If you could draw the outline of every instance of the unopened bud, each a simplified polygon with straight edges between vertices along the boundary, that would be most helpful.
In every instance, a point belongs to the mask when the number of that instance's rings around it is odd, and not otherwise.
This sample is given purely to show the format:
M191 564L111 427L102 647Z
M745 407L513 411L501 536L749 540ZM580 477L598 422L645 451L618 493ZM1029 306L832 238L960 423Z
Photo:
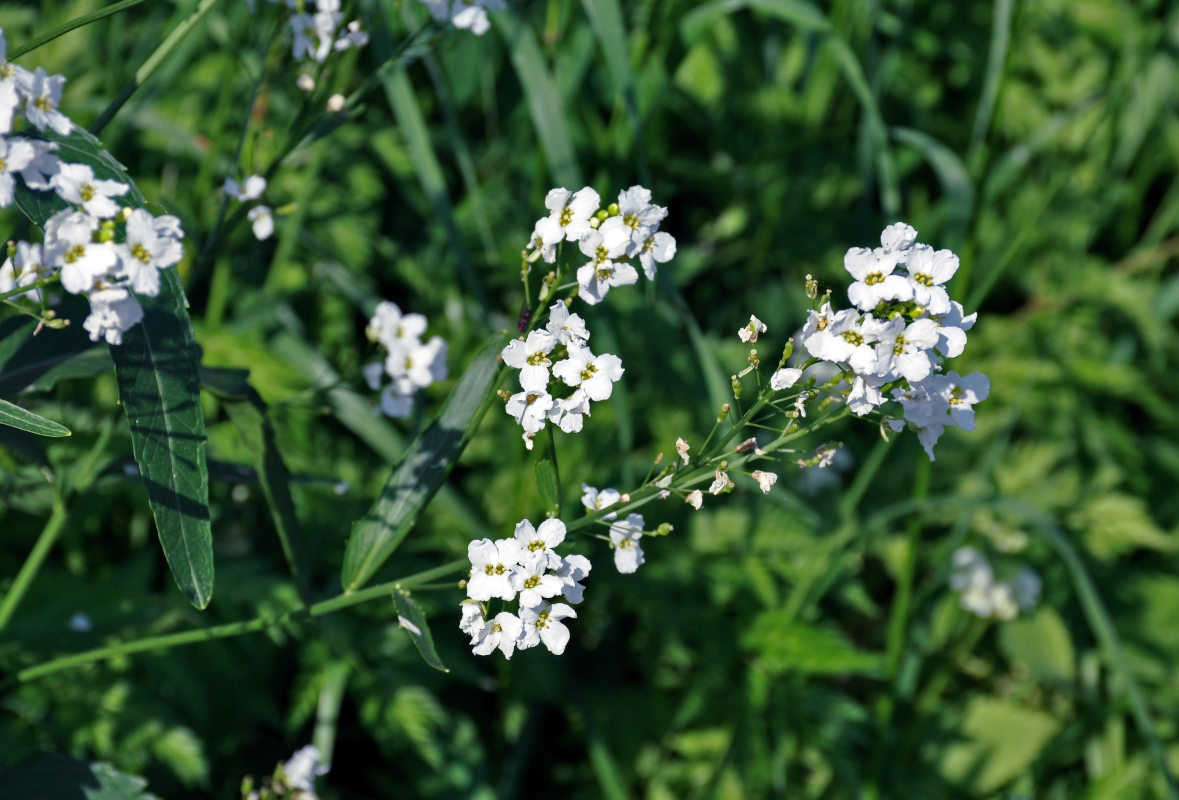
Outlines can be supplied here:
M296 79L296 84L299 89L305 92L310 92L314 90L315 86L314 78L309 73L303 73Z
M659 525L655 531L651 532L651 535L660 536L667 536L674 528L671 524L664 522Z
M731 386L733 394L736 399L740 399L741 395L741 385L737 375L731 375Z
M343 110L346 104L346 98L341 94L336 93L330 96L327 101L326 106L326 110L330 113L338 113Z
M616 203L611 203L607 208L608 216L618 216L620 213L620 206Z
M627 493L623 493L620 497L620 502L623 504L629 503L631 500L631 496Z
M785 344L779 364L781 366L785 365L793 352L794 346L794 342L793 337L790 337Z
M655 465L657 466L663 461L664 455L661 451L657 456L655 460Z
M806 296L812 300L817 297L818 287L818 283L811 274L807 274L805 277L804 285Z

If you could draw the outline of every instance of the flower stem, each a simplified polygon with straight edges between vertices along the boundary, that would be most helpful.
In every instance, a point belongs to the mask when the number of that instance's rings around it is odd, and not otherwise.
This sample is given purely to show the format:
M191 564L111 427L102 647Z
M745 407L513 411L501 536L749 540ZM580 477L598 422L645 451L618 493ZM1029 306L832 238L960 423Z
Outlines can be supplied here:
M157 650L250 633L293 622L316 618L371 600L387 597L398 591L414 588L450 574L458 574L470 566L468 559L460 559L396 580L353 592L347 592L315 604L276 615L269 615L242 621L177 633L161 635L107 646L57 658L17 672L3 684L23 683L60 671L135 653Z

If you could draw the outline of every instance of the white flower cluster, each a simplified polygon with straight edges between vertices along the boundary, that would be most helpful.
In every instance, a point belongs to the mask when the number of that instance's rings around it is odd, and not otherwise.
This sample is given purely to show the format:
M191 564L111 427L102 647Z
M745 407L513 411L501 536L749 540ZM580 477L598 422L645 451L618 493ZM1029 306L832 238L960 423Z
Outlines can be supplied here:
M340 0L285 0L285 4L292 12L288 24L293 34L292 57L297 60L307 57L322 64L332 52L339 52L354 47L359 48L368 44L369 35L361 29L360 21L356 19L344 25ZM252 10L254 0L247 0ZM281 0L267 0L273 4Z
M952 558L954 570L950 580L951 588L960 593L960 603L962 608L982 618L996 618L1002 620L1012 620L1021 612L1031 611L1037 605L1041 590L1041 580L1031 568L1021 568L1010 580L1002 581L996 579L991 565L983 555L971 547L962 547L955 551Z
M610 522L609 535L611 547L614 553L614 562L617 570L624 574L633 574L645 561L644 553L640 543L644 533L645 521L641 514L632 513L622 520L618 520L615 511L603 515L603 519ZM591 513L605 509L621 501L622 496L617 490L610 488L600 490L583 483L582 505Z
M506 8L505 0L421 0L436 20L449 21L456 28L469 30L476 35L483 35L490 27L487 11L498 11Z
M613 383L625 372L617 355L609 354L595 355L586 344L590 335L582 318L576 314L570 314L564 302L557 302L550 308L547 325L507 344L501 354L504 364L520 370L521 391L508 397L504 410L523 427L525 444L531 450L533 438L549 420L567 433L581 431L584 417L590 414L590 402L605 400L612 394ZM561 379L554 389L567 395L558 398L549 393L550 377Z
M578 616L570 604L581 603L584 587L581 583L591 571L591 562L582 555L559 556L554 550L565 539L566 527L559 519L548 519L535 528L528 519L516 524L514 538L493 541L485 538L471 542L467 548L472 570L467 585L468 599L463 602L460 630L471 637L470 643L475 654L488 655L498 648L509 660L516 649L527 649L543 643L553 654L562 654L571 635L562 620ZM519 597L518 614L503 610L488 620L485 604L494 597L509 603ZM552 602L559 598L568 602Z
M155 217L145 210L120 207L116 200L130 189L126 183L96 178L91 166L61 161L56 155L57 143L8 135L26 123L39 130L49 129L66 136L73 124L57 107L65 77L47 75L43 67L31 72L6 60L7 43L0 29L0 208L13 203L16 175L32 191L53 191L71 207L58 211L44 223L44 244L18 242L10 246L7 259L0 268L0 293L57 278L68 293L88 295L92 311L83 325L94 342L104 338L110 345L122 344L122 333L143 319L143 310L135 295L156 296L160 288L159 270L175 265L183 257L182 232L179 219L169 215ZM33 289L28 296L39 301L41 295Z
M240 183L231 178L227 178L223 185L223 189L227 196L243 203L258 199L267 187L267 180L263 177L255 174L247 177ZM272 212L269 206L262 204L257 204L248 211L247 216L251 224L255 238L259 240L265 240L273 234L274 224Z
M383 346L388 354L383 362L375 362L364 366L364 374L368 384L373 391L380 389L383 377L387 376L393 380L381 391L380 410L388 416L399 418L408 417L412 411L413 395L419 390L447 377L447 344L440 336L434 336L424 343L421 338L427 328L427 319L421 314L403 314L398 306L391 302L384 301L378 304L366 332L369 338Z
M962 377L955 372L942 373L943 360L961 355L977 314L965 315L961 304L950 299L944 285L958 269L959 258L949 250L937 250L916 242L917 230L899 221L883 230L880 248L849 248L843 263L854 279L847 295L856 308L834 311L829 302L812 311L799 337L807 351L817 358L850 369L854 376L847 400L849 408L861 417L886 402L886 392L903 407L903 419L887 420L893 430L901 430L907 421L913 424L930 459L934 460L933 447L946 426L956 425L966 431L974 428L973 405L988 397L990 380L979 372Z
M676 253L676 244L672 235L659 231L659 225L668 213L666 208L652 204L650 191L641 186L633 186L619 194L618 202L600 210L600 196L591 187L584 187L574 193L562 187L553 189L546 195L545 204L551 213L536 222L529 245L533 259L539 257L549 264L556 261L558 245L564 241L577 242L579 251L590 260L577 269L579 296L591 305L600 303L611 287L634 284L638 279L638 272L629 260L637 257L646 277L654 281L658 264L668 262Z

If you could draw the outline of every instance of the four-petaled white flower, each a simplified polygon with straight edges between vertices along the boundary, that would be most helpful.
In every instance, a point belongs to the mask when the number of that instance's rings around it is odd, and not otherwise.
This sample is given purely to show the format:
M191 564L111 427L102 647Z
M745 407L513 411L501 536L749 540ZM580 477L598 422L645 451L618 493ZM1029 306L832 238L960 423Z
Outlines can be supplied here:
M475 600L485 601L495 597L505 600L512 600L516 595L516 590L512 584L512 575L520 560L522 549L517 539L501 539L493 542L488 538L470 542L468 549L468 556L472 565L471 574L467 587L469 597Z
M257 240L262 241L267 239L273 234L274 228L274 220L270 207L265 205L259 205L250 209L247 213L247 217L251 224L251 228L254 235Z
M59 269L61 282L66 291L75 294L88 291L94 287L100 278L107 277L119 263L118 253L111 243L93 243L92 237L99 224L97 219L83 212L64 209L49 218L45 225L44 257L46 265Z
M879 258L872 250L864 248L850 248L844 256L844 267L856 280L848 287L848 299L858 308L865 311L873 309L881 302L906 300L912 297L912 289L907 278L892 273L896 266L896 260L892 258Z
M505 658L510 659L520 639L523 627L521 619L514 614L505 611L499 613L474 634L471 643L473 653L477 655L488 655L498 648L503 654Z
M267 180L262 176L254 174L245 178L240 184L232 178L228 178L224 181L223 188L227 196L242 202L246 202L259 198L266 188Z
M552 396L543 390L537 391L522 391L511 396L505 404L505 410L523 429L526 434L535 434L543 428L547 417L554 401Z
M657 270L657 264L665 263L673 258L676 252L676 243L674 238L666 232L657 232L647 237L638 254L640 264L648 280L654 280Z
M770 384L771 389L775 391L780 391L792 387L802 376L803 370L796 368L783 368L776 371L771 375Z
M582 318L576 313L571 314L564 302L556 302L549 308L549 318L546 329L559 343L567 346L574 345L585 345L590 335Z
M580 297L591 305L601 302L610 288L637 283L638 273L628 261L615 260L627 255L627 249L630 241L627 237L627 229L616 227L608 230L604 223L601 229L588 231L579 241L579 249L591 260L576 271Z
M128 184L113 180L97 179L89 165L62 162L57 174L51 177L50 184L63 199L70 203L81 206L89 214L100 219L114 217L119 211L119 206L112 198L124 195L129 189Z
M545 602L531 608L521 608L520 617L523 629L518 646L522 650L542 643L554 654L559 655L563 653L570 637L570 631L560 620L577 617L577 612L565 603L551 603Z
M562 581L562 597L571 603L579 603L583 600L584 587L580 582L586 579L592 568L591 562L584 556L575 554L564 557L556 574Z
M32 145L28 140L17 138L6 139L0 134L0 207L7 207L13 202L15 186L14 174L19 173L27 168L33 160L36 154Z
M703 501L703 493L698 489L690 491L685 498L685 502L690 505L693 509L698 510L701 508Z
M559 567L561 559L552 549L563 542L566 534L566 527L561 520L553 518L546 520L536 527L527 519L521 521L516 525L514 533L516 539L527 553L541 553L544 557L549 568L554 569Z
M690 461L689 453L690 447L689 443L681 437L682 438L677 438L675 445L678 457L681 459L684 466L688 465Z
M751 315L749 323L738 330L738 336L742 342L751 343L756 343L760 334L766 332L767 328L765 324L755 316Z
M24 112L29 122L39 130L43 130L47 127L64 136L69 135L73 124L69 118L57 109L65 79L62 75L49 75L43 67L37 67L26 82L25 92L27 99Z
M520 379L521 387L527 392L541 392L548 386L551 363L549 356L557 341L555 336L547 331L538 329L530 332L525 340L515 339L508 343L501 353L503 361L508 366L521 370Z
M714 496L730 491L734 488L734 483L725 471L716 468L714 480L707 491Z
M521 562L514 570L511 578L513 587L519 594L520 608L533 608L547 599L562 593L563 581L558 575L547 571L560 566L560 558L554 555L536 551L523 551L521 558ZM548 559L553 555L553 560Z
M121 345L123 333L142 320L144 311L137 299L124 287L105 288L89 292L90 313L82 325L92 341L106 340L110 345Z
M590 219L599 208L600 198L596 191L587 186L575 192L571 192L563 187L551 189L545 197L545 205L551 214L537 222L534 231L535 240L544 248L553 248L562 241L577 241L591 230ZM551 260L546 256L545 261Z
M609 217L602 224L600 230L609 236L616 234L625 237L627 243L625 254L631 256L638 254L644 247L661 222L667 215L667 209L651 203L651 191L637 184L620 193L618 199L619 215Z
M120 259L120 266L115 276L126 279L128 287L138 294L153 296L158 295L160 283L159 270L172 266L183 258L183 247L178 239L168 233L172 231L165 226L163 234L150 213L142 209L136 209L130 213L126 223L126 241L115 246Z
M954 276L959 266L959 258L949 250L935 250L927 245L917 245L909 253L907 262L908 276L912 299L918 305L925 308L928 314L937 316L951 313L951 302L943 284Z
M614 382L621 378L624 370L618 357L609 353L596 356L586 347L570 346L568 350L568 358L557 363L552 368L553 373L569 386L583 390L588 398L593 401L601 401L610 397Z
M765 494L769 494L778 477L775 473L759 470L755 470L750 474L758 483L760 488Z

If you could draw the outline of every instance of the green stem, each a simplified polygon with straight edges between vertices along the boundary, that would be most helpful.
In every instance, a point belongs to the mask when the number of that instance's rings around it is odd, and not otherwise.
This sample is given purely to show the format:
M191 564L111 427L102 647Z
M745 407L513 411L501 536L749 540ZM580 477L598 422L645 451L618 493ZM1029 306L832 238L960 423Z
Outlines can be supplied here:
M469 567L468 559L461 559L393 581L352 592L347 592L325 601L284 613L178 633L155 636L64 656L17 672L7 682L24 683L59 671L136 653L162 649L246 634L297 621L316 618L371 600L390 596L396 591L415 587L446 575L460 573Z
M54 277L40 280L26 286L21 286L4 292L0 292L0 301L6 300L10 297L26 293L35 290L48 287L58 282L58 278Z
M30 42L11 49L7 55L8 60L13 60L77 28L127 9L146 1L144 0L123 0L99 10L76 18L67 22Z
M158 68L162 62L175 48L179 43L208 13L221 0L202 0L194 12L173 29L155 51L151 54L99 116L90 129L91 133L98 135L132 95ZM125 4L133 4L143 0L126 0Z
M55 542L68 516L66 509L60 498L55 498L52 514L40 534L32 550L22 566L11 587L0 603L0 630L4 629Z

